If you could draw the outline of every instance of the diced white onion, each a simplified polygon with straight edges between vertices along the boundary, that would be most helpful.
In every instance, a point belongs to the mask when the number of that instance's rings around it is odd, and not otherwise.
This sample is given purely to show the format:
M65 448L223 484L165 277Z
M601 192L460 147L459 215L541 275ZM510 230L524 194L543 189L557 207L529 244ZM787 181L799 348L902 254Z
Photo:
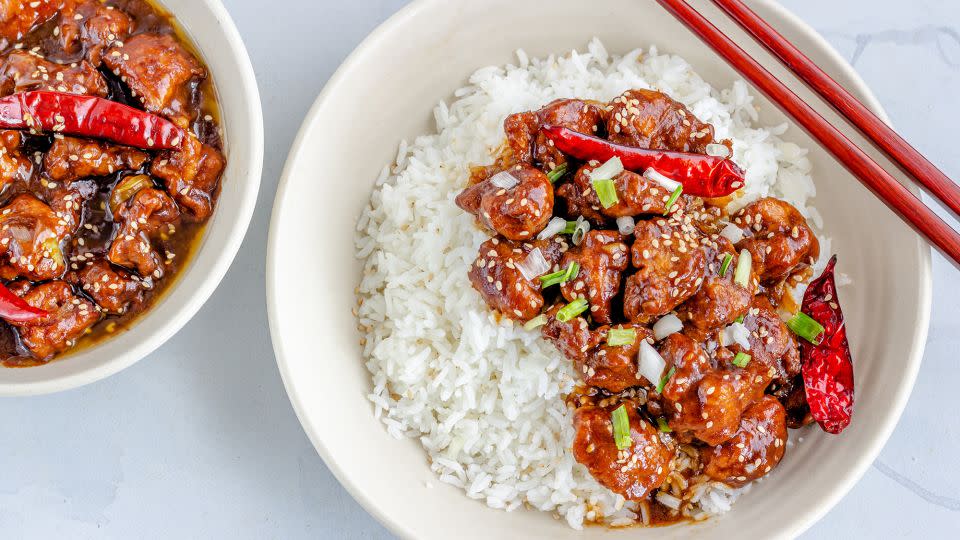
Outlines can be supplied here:
M681 186L680 183L665 176L650 167L644 171L643 176L649 180L658 183L668 190L667 191L671 193Z
M740 323L732 323L723 330L720 334L721 345L726 346L737 344L747 351L751 349L749 340L750 332L744 324Z
M516 265L524 277L529 281L531 281L549 271L550 267L539 248L534 248L522 262Z
M663 491L659 491L656 496L657 500L662 504L674 510L679 510L682 500L678 498Z
M740 251L734 275L734 282L739 284L744 287L748 287L752 268L752 255L748 250L744 249Z
M730 242L735 244L740 241L743 237L743 232L741 228L731 223L729 223L720 231L720 235L730 240Z
M586 235L590 230L590 223L581 216L577 220L577 224L575 229L572 235L571 239L574 245L580 245Z
M550 220L545 228L538 234L537 238L543 240L554 236L563 231L566 226L566 220L559 217L555 217Z
M501 171L490 178L490 182L497 187L504 189L510 189L519 184L519 180L512 174L508 171Z
M626 235L632 234L635 228L635 221L633 217L629 216L623 216L616 219L617 226L620 233Z
M658 341L674 333L682 331L683 325L679 318L675 315L671 313L662 317L654 324L652 329L654 334L654 338Z
M706 153L711 156L724 158L729 156L730 152L729 148L725 145L716 143L711 143L706 146Z
M662 357L646 339L642 339L640 343L638 357L638 369L637 374L647 379L651 384L656 385L658 384L666 366L666 363Z
M619 157L613 157L598 167L589 172L588 175L592 181L602 179L612 179L625 170Z

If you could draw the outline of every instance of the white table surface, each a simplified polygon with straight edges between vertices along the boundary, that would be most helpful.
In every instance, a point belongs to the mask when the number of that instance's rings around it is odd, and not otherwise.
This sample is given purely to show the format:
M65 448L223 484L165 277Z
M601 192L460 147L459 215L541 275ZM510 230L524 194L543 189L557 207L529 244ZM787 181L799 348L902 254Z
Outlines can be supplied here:
M342 59L378 24L402 6L405 0L275 0L276 10L250 0L225 0L246 42L260 82L266 121L266 156L260 200L243 248L221 286L191 324L150 357L108 380L59 395L0 401L0 538L390 538L390 534L353 500L326 469L303 433L283 391L268 335L264 293L264 255L271 204L287 150L307 108ZM935 256L933 321L922 371L901 423L874 466L844 500L804 536L808 538L956 538L960 529L960 422L953 382L958 372L960 275ZM960 1L948 0L784 0L785 4L822 33L855 67L874 90L902 133L954 177L960 178L958 137L948 135L960 122Z

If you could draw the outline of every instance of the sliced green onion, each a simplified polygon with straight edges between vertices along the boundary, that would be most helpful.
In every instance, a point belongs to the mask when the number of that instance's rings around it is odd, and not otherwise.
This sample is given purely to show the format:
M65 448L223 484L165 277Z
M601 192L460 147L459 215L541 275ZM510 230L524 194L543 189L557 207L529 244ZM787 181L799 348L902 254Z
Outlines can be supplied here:
M590 230L590 223L581 217L577 220L575 229L571 237L571 241L575 246L579 246L582 242L585 237Z
M594 181L601 179L612 179L624 171L624 168L622 162L619 157L614 156L588 173L589 178Z
M629 419L625 404L622 404L612 412L611 416L613 427L614 440L618 450L623 450L632 446L632 440Z
M656 389L657 393L662 393L663 390L667 383L674 374L676 370L675 366L671 366L667 373L661 378L657 385Z
M547 316L545 314L541 314L536 317L532 318L523 325L524 329L529 330L533 330L540 327L544 325L548 322Z
M657 417L656 420L657 426L659 431L665 433L671 433L672 429L669 426L666 417Z
M746 367L751 360L751 355L743 352L738 352L735 356L732 362L735 366L742 368Z
M558 311L556 315L556 319L561 322L567 322L586 311L588 309L589 305L588 301L583 298L578 298L565 306Z
M568 169L568 163L562 163L547 174L548 178L552 184L558 180L564 175L565 175Z
M723 256L719 274L720 277L724 277L728 270L731 263L733 259L733 254L727 253Z
M744 323L745 319L745 315L738 316L735 320L736 323L740 323L740 324Z
M745 249L740 251L737 264L734 275L734 281L744 287L748 289L752 265L752 254L747 250Z
M637 334L636 329L632 328L627 329L610 329L607 334L606 339L607 346L622 346L631 345L636 342Z
M672 207L676 202L679 198L682 193L683 189L683 185L679 185L673 192L667 202L665 206L664 215L669 214Z
M546 288L556 284L562 284L573 279L578 275L580 266L576 261L569 263L568 268L539 277L541 284L541 288Z
M821 324L809 316L802 312L797 312L791 319L786 322L786 326L797 335L816 345L818 345L822 339L825 329Z
M605 208L609 208L618 203L619 199L616 192L616 187L614 181L611 179L598 179L592 181L592 185L595 192L596 192L601 204Z
M565 226L561 233L564 234L572 234L575 232L578 222L579 221L567 221Z

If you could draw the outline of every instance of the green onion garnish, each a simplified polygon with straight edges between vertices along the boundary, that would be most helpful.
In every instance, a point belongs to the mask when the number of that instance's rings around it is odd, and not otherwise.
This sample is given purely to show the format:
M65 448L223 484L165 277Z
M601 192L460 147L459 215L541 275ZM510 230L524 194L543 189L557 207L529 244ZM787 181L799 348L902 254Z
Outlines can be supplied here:
M747 250L745 249L740 251L737 264L734 275L734 281L744 287L748 289L752 265L752 254Z
M675 189L666 203L663 215L668 215L672 207L678 199L682 193L683 189L682 184Z
M562 163L547 174L548 178L551 183L554 183L562 177L567 172L568 168L567 163Z
M609 208L618 203L619 201L616 191L616 187L614 181L611 179L597 179L592 181L593 188L597 194L601 204L605 208Z
M632 446L632 440L628 415L625 404L622 404L611 413L613 428L614 440L618 450L623 450Z
M743 352L738 352L735 356L732 362L735 366L742 368L746 367L746 366L751 360L751 355Z
M657 385L656 389L657 393L662 393L665 386L669 380L674 374L676 370L675 366L671 366L667 373L661 378Z
M606 339L607 346L621 346L632 345L636 340L637 334L636 329L632 328L626 329L610 329L607 334Z
M556 315L556 319L561 322L567 322L579 315L588 309L589 305L588 301L583 298L578 298L565 306L558 311Z
M798 312L785 324L797 335L818 346L822 339L825 329L821 324L809 316L802 312Z
M724 277L728 270L731 263L733 259L733 255L727 252L723 257L719 273L719 277Z
M569 264L567 268L553 273L542 276L540 276L541 284L542 289L553 285L565 283L577 277L580 267L577 262L574 261Z
M563 234L572 234L575 232L578 222L576 221L567 221L566 225L561 232Z
M735 320L736 323L740 323L740 324L744 323L745 319L745 315L738 316Z
M669 426L667 421L665 417L656 417L656 421L659 431L665 433L671 433L672 429Z
M541 314L536 317L532 318L523 325L524 329L529 330L533 330L542 326L548 322L547 315Z

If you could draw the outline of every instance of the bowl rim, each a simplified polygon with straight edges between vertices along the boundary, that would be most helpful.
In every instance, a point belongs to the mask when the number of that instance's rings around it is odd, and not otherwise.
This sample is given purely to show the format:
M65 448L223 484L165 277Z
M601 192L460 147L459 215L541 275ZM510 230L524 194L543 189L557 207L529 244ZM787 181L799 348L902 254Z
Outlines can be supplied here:
M445 0L413 0L375 28L344 60L327 82L309 109L292 144L280 178L272 210L266 254L266 298L270 333L277 364L285 390L299 422L318 454L338 481L363 508L388 530L403 538L416 538L412 529L386 515L350 477L329 452L320 435L310 428L305 405L292 380L278 323L278 309L276 292L277 258L276 224L284 208L295 163L303 150L307 133L323 111L328 97L362 62L367 51L377 46L384 37L406 24L429 6ZM830 495L797 516L786 529L777 532L777 538L792 538L800 535L823 517L857 484L885 445L901 417L916 381L928 336L932 301L932 268L930 247L920 241L919 306L913 341L903 383L890 400L895 404L895 414L889 415L875 431L869 442L869 450L859 457L854 469L832 490ZM776 12L787 23L806 35L836 66L851 82L851 92L864 96L863 103L889 125L893 123L867 84L847 61L821 34L791 11L775 0L753 0ZM920 189L910 184L909 189L917 195Z
M261 181L264 150L264 133L261 100L251 60L237 28L221 0L201 0L219 23L219 27L241 81L240 88L246 108L235 113L245 115L249 120L250 128L245 136L250 142L251 153L242 158L242 166L237 166L237 182L244 181L236 214L222 249L198 284L187 302L178 307L168 320L153 330L133 347L107 361L77 373L54 374L41 380L20 382L10 381L0 382L0 397L40 395L64 391L95 382L117 373L143 359L170 339L192 319L217 288L231 265L245 237L254 213ZM134 325L142 324L152 313L149 309ZM190 256L195 259L205 246ZM242 156L233 156L233 160L240 161ZM164 3L163 8L173 12Z

